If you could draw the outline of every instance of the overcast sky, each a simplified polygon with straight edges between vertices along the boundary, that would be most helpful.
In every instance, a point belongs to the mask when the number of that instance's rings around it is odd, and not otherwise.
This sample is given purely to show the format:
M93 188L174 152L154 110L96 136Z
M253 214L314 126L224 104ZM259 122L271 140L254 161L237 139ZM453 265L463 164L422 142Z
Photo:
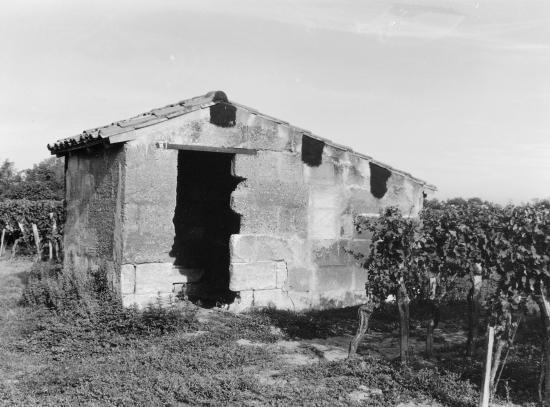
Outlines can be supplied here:
M530 0L454 1L446 0L356 1L272 0L190 1L180 0L128 1L4 1L0 15L0 159L11 158L21 170L47 157L46 143L168 104L220 88L232 99L346 145L437 185L439 198L476 196L500 202L518 201L550 196L550 2Z

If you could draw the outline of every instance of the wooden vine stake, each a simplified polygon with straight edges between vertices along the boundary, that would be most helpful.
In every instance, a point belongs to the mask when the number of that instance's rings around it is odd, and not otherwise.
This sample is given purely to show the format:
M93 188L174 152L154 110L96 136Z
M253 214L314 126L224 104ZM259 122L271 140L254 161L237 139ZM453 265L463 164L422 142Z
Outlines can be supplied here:
M488 407L490 398L490 384L491 368L493 349L494 340L495 328L489 325L488 329L487 346L486 359L484 367L483 380L481 390L480 400L479 407Z
M54 238L52 243L52 240L49 241L49 257L51 261L53 259L53 255L54 249L55 247L55 256L56 260L59 260L59 247L57 242L58 241L54 239L57 234L57 225L55 217L53 212L52 211L49 215L49 216L52 222L52 235Z
M32 229L35 243L37 254L37 260L40 260L41 256L40 243L40 238L37 226L36 224L32 223Z
M469 313L469 328L467 346L467 352L468 356L475 356L476 341L478 337L479 325L479 321L481 309L481 297L482 277L479 273L472 276L472 286L468 295ZM476 271L481 272L481 266L476 265Z
M541 372L539 384L539 395L542 406L550 406L550 328L550 299L546 287L541 282L539 290L539 295L537 295L537 301L540 310L543 330L543 345L542 349Z
M400 358L401 364L406 365L409 361L409 322L410 318L409 311L410 298L409 298L407 290L403 281L401 278L397 293L397 302L400 319Z
M437 280L435 276L430 276L429 281L429 288L428 286L429 294L429 298L432 308L433 308L431 317L428 322L427 327L426 349L426 353L428 357L433 357L433 336L436 323L435 318L435 307L437 283Z
M6 229L4 228L3 227L2 231L0 243L0 257L2 256L4 251L5 251L4 242L5 244L5 235Z
M15 241L12 248L12 258L14 257L19 243L22 239L23 240L26 234L24 227L22 223L23 222L18 222L18 225L20 230L22 234L22 237L15 240Z

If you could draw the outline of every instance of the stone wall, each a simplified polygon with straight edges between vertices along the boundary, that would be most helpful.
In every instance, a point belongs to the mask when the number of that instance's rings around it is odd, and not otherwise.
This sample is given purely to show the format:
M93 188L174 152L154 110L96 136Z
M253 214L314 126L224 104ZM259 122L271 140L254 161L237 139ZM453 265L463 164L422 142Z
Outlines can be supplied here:
M80 150L66 156L66 219L64 235L65 267L74 267L80 273L96 272L103 267L115 287L119 287L119 268L121 263L122 251L121 231L123 184L125 165L124 147L119 145L106 148L98 147L87 150Z
M384 206L398 206L406 215L417 216L422 204L422 186L405 176L391 171L385 183L386 191L381 198L374 197L371 191L371 166L368 160L349 151L326 144L323 149L320 166L311 166L303 162L301 155L301 141L303 133L298 129L290 127L292 142L289 149L278 152L261 150L256 156L237 156L235 160L235 174L246 179L233 194L233 209L242 215L241 234L232 237L231 289L240 292L240 299L229 308L241 310L256 306L273 306L295 310L349 306L364 302L366 275L351 253L367 253L370 237L356 233L353 223L358 216L376 216Z
M174 240L174 229L173 220L176 203L177 171L177 150L160 150L150 143L132 142L125 144L127 162L125 184L123 242L124 251L121 272L121 290L124 304L129 305L134 304L145 305L158 299L165 300L174 293L174 284L187 282L187 278L173 264L174 260L170 253Z
M240 233L231 237L230 289L239 293L238 299L228 308L239 311L258 306L274 306L288 309L327 308L358 304L364 300L365 273L349 252L365 252L369 243L369 236L359 235L354 229L354 220L359 216L376 215L383 206L396 205L407 215L416 217L422 205L423 185L405 174L381 169L366 158L339 146L316 141L312 144L320 151L319 162L306 160L302 145L312 137L308 132L237 106L234 111L236 119L229 125L213 124L211 108L207 107L176 118L134 131L135 140L128 142L125 148L127 163L123 237L124 250L121 274L123 295L126 304L137 303L143 305L160 296L165 298L173 294L174 288L188 279L196 270L177 270L169 253L174 237L173 215L176 203L177 151L156 149L155 142L217 147L257 149L256 155L235 154L233 175L244 178L232 195L231 206L241 217Z

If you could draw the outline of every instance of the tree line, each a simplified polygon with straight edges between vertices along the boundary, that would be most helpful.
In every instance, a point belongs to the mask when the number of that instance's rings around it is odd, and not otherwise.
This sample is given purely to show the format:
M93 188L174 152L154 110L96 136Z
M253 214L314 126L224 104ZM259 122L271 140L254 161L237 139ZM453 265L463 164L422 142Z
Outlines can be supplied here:
M18 171L12 161L5 159L0 166L0 200L9 199L25 199L33 201L40 200L60 200L64 199L64 161L62 158L50 157L33 166L32 168Z

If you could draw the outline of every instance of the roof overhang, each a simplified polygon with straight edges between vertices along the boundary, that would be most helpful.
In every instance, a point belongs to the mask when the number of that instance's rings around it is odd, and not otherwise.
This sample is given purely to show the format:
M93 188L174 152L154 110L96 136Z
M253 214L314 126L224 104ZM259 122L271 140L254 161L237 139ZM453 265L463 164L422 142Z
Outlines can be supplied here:
M59 140L54 143L47 146L51 153L60 156L75 150L86 148L102 144L111 144L129 141L132 139L131 133L135 130L154 125L191 112L200 109L209 107L219 103L229 103L226 94L222 91L214 91L201 96L185 100L160 108L154 109L150 111L128 119L114 122L106 126L85 130L81 134L71 137Z

